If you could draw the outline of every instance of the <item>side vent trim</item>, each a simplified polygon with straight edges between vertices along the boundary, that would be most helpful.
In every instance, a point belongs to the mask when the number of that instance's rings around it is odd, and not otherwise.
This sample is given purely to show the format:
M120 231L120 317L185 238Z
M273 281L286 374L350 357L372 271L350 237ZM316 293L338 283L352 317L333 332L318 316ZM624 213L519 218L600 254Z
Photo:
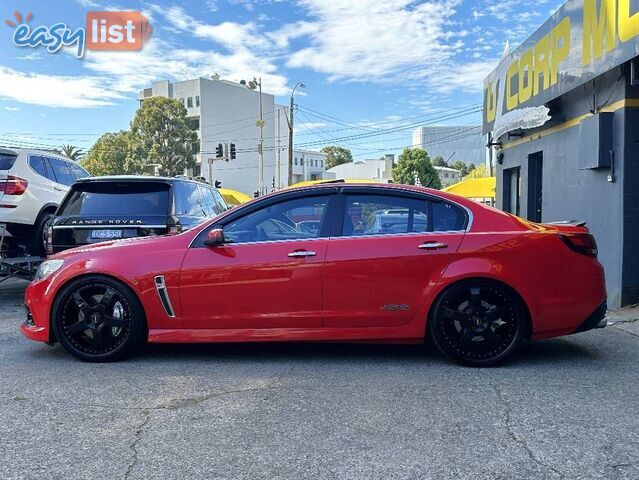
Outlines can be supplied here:
M170 300L166 286L165 279L163 275L158 275L154 277L155 287L161 302L166 313L170 318L175 318L175 313Z

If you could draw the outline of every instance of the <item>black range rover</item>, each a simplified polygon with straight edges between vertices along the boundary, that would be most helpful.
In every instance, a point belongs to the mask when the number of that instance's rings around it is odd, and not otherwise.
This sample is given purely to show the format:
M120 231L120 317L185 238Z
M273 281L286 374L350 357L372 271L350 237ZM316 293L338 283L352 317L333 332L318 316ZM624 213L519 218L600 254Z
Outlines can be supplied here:
M180 233L229 209L219 192L210 185L184 178L175 178L140 176L106 176L81 179L74 184L66 195L49 227L47 242L47 253L51 254L74 247L116 239Z

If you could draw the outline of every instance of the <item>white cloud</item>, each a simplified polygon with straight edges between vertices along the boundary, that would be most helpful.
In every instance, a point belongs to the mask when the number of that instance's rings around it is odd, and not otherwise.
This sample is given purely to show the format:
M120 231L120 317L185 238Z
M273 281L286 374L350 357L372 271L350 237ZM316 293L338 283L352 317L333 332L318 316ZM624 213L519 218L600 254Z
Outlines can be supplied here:
M433 65L438 65L455 54L448 42L445 28L447 20L453 15L457 0L416 4L410 0L361 0L350 2L338 0L299 0L299 4L307 10L312 21L301 24L306 31L296 35L307 35L310 45L293 53L287 64L292 67L306 67L329 75L332 80L340 79L381 82L403 80L423 76L423 71ZM295 39L295 30L285 26L278 34Z
M432 76L428 78L428 84L441 93L451 93L457 91L463 91L472 93L476 93L482 91L484 78L495 68L498 62L497 60L490 62L480 61L457 65L454 69L450 68L441 68L434 72Z
M106 89L103 80L95 77L69 76L63 76L23 73L10 68L0 66L0 83L3 87L0 91L0 98L8 99L23 103L52 107L75 108L84 108L105 106L113 104L115 100L124 98L119 93Z
M16 57L17 60L21 60L28 61L38 60L42 58L42 54L38 52L31 52L22 56Z
M215 50L208 51L192 49L180 49L154 38L141 50L136 52L120 52L88 51L84 61L84 67L111 79L109 87L116 92L123 94L137 93L140 89L147 87L154 81L165 79L174 80L182 80L201 77L208 77L214 73L219 73L224 78L236 81L261 76L265 92L277 95L284 95L289 91L285 77L277 73L277 68L270 60L255 55L246 49L241 48L228 54L221 53Z
M1 107L6 111L11 112L13 112L21 110L17 107L7 106L3 106L5 107Z

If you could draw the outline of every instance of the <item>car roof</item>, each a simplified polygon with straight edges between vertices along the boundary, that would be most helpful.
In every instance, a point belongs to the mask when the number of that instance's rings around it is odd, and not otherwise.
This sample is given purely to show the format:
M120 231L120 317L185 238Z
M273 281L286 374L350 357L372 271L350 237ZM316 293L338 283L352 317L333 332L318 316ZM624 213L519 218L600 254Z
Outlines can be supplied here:
M0 145L0 153L13 155L30 154L41 155L49 157L53 157L62 160L75 163L74 160L68 158L60 154L50 150L30 149L19 148L1 147Z
M176 177L144 176L146 175L111 175L109 176L99 176L82 178L77 180L76 183L116 182L146 182L163 183L186 182L197 183L195 184L211 187L209 184L186 178Z

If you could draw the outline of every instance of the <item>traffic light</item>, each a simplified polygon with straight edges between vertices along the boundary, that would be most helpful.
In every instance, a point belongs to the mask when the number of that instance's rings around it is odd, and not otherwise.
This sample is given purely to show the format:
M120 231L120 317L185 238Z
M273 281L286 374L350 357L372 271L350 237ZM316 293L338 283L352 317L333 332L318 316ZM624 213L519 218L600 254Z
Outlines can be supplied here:
M234 143L231 143L230 146L230 158L231 160L235 160L236 158L236 147Z
M221 188L222 183L220 182L222 181L216 180L214 183L215 188Z
M224 155L223 149L223 145L224 144L220 143L216 146L215 152L216 154L216 158L222 158Z

